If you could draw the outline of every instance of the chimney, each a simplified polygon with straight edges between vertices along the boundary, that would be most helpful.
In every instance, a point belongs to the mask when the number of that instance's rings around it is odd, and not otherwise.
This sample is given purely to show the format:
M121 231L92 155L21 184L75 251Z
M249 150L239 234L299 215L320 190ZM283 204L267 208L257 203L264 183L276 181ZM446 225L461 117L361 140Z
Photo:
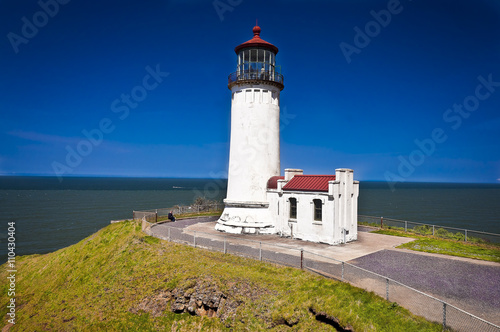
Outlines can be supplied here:
M303 175L303 170L301 169L285 169L285 181L289 181L290 180L296 175Z

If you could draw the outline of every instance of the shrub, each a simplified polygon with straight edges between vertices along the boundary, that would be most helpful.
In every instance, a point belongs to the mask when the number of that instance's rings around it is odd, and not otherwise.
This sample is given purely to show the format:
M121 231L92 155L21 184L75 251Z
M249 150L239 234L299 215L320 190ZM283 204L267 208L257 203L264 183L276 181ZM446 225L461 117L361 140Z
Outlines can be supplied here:
M413 228L413 231L418 234L423 234L425 235L432 234L432 232L431 228L427 225L423 225L421 226L417 226Z

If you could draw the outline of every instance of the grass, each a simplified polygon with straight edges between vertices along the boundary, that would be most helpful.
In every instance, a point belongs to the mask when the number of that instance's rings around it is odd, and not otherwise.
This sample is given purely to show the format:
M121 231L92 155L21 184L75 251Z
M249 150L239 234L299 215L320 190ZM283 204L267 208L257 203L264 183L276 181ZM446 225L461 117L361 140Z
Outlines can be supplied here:
M442 229L437 229L435 234L439 236L432 236L432 232L428 235L417 234L418 232L425 233L425 231L420 230L404 232L404 228L393 227L392 226L378 230L373 233L415 238L417 240L398 246L398 247L417 251L442 254L454 256L470 258L488 261L500 262L500 245L488 243L470 237L466 243L461 237L453 234L445 234L446 230Z
M412 315L405 309L391 303L370 292L300 270L167 242L143 234L137 222L128 221L108 226L76 244L49 254L17 257L17 278L16 282L17 324L11 327L11 331L205 331L241 330L260 331L268 330L313 331L331 331L331 326L317 320L312 312L320 312L338 319L340 326L352 326L355 331L441 331L442 326ZM170 291L176 289L190 289L200 282L207 282L226 294L232 294L234 302L239 304L234 315L223 322L219 319L172 313L168 309L157 315L134 309L145 299L161 291ZM2 283L0 293L0 315L6 316L8 299L6 283ZM5 264L0 271L0 278L6 281L7 273Z

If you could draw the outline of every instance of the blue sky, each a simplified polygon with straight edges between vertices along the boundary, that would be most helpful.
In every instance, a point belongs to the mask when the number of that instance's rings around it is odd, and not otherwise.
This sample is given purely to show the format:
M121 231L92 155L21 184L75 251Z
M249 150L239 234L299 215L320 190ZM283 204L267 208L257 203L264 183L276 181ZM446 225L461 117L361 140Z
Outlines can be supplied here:
M224 0L216 1L115 1L47 0L35 1L0 0L0 140L0 175L73 175L176 177L225 177L229 152L230 92L227 88L227 77L236 67L235 46L251 38L256 18L262 30L261 37L279 47L277 60L285 77L285 88L282 93L281 168L303 168L306 174L332 174L335 168L353 168L358 180L466 182L500 183L500 4L497 0L273 1Z

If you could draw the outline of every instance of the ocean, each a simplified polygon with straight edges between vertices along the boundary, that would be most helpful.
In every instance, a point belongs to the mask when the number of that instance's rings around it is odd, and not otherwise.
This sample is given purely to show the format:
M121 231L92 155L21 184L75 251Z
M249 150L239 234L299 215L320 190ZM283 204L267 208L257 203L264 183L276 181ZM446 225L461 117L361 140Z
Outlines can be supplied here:
M7 236L8 222L15 222L16 255L40 254L50 252L74 244L109 224L111 220L131 218L133 210L164 208L180 205L190 205L197 196L204 196L212 200L221 200L225 197L227 181L218 179L137 178L108 178L68 177L60 181L55 177L22 177L0 176L0 228L0 258L2 263L7 260ZM500 184L406 183L399 184L393 192L385 182L361 182L358 213L362 215L378 216L496 233L500 233Z

